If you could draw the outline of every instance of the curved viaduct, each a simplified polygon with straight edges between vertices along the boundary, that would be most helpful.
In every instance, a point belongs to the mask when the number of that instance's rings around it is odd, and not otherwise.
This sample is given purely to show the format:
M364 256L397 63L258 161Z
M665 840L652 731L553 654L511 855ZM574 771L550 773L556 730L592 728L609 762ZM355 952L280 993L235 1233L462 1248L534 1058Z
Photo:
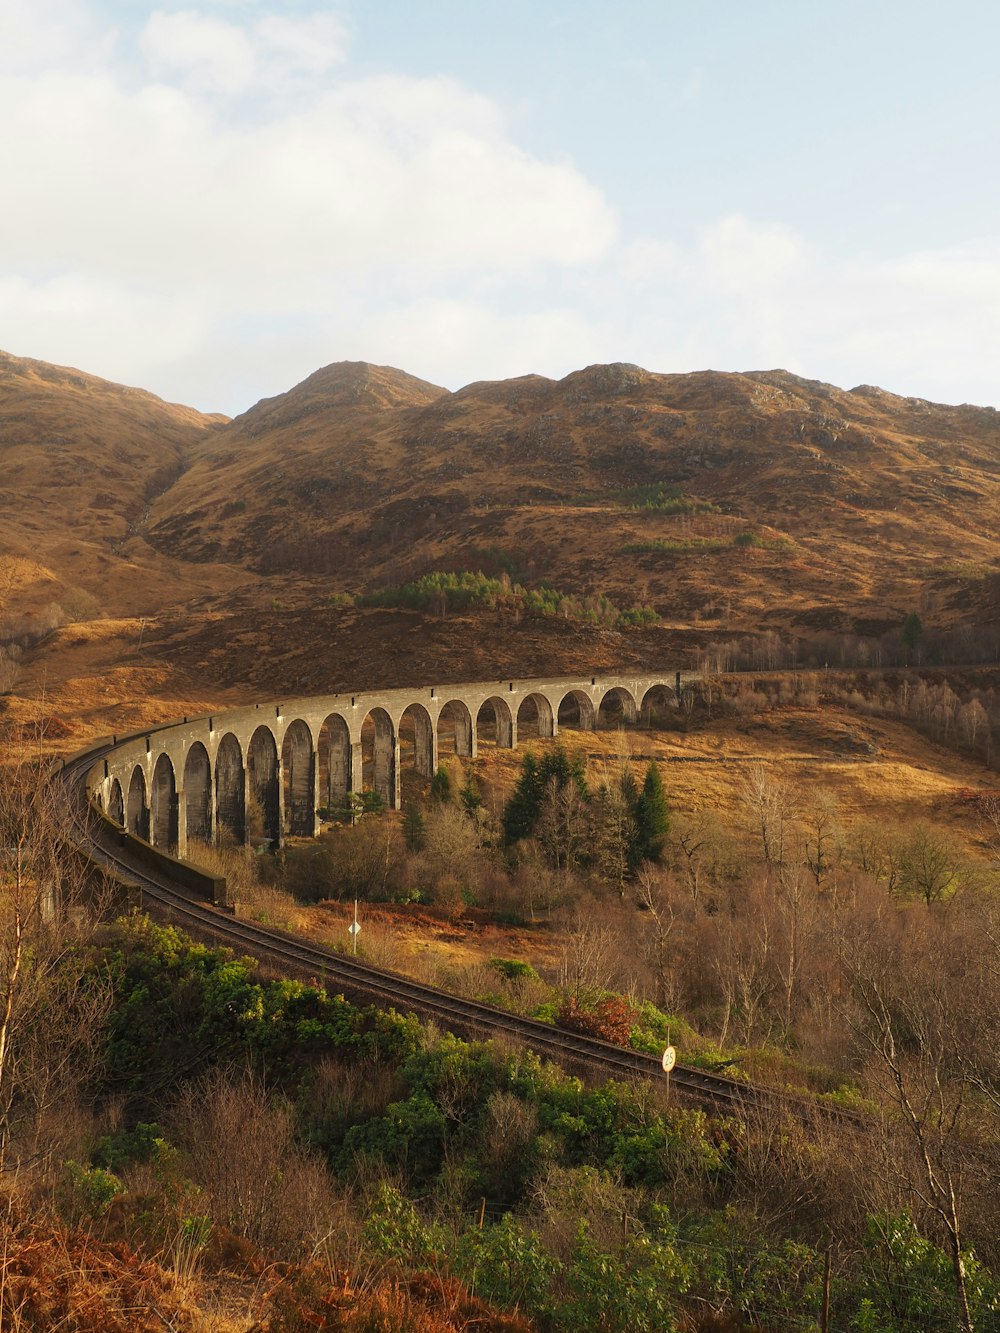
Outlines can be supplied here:
M389 808L399 808L401 771L407 763L426 778L435 774L442 753L475 759L481 742L512 749L527 735L553 737L564 727L586 730L638 720L653 709L676 705L688 673L551 678L424 687L303 698L251 706L169 724L121 739L88 777L88 793L117 824L160 849L185 858L189 839L211 843L224 833L242 843L261 836L278 845L286 835L316 836L321 811L339 806L349 793L374 790Z

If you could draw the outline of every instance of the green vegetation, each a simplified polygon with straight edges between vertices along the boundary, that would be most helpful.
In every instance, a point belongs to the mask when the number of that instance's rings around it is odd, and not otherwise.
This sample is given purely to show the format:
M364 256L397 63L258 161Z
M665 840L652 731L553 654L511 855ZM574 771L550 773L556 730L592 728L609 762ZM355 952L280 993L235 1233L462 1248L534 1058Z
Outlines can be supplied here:
M775 551L786 551L794 548L794 542L786 536L766 537L752 530L737 534L733 539L732 544L737 547L764 549Z
M621 548L623 554L639 554L656 553L679 554L720 550L731 548L732 543L726 539L702 537L656 539L628 544Z
M928 572L934 576L980 582L992 577L997 577L1000 572L1000 566L980 561L947 561L934 564Z
M636 829L635 847L637 861L660 861L670 824L668 807L658 765L652 761L648 765L641 793L635 799L633 813Z
M786 536L767 537L751 530L738 533L732 539L717 537L692 537L656 539L628 544L621 548L624 554L636 554L659 553L676 554L728 550L734 548L753 548L781 552L788 551L794 548L794 542Z
M649 1086L610 1082L590 1087L527 1051L504 1049L425 1029L415 1019L355 1006L315 985L258 979L252 965L134 916L117 923L91 951L90 971L113 982L103 1070L89 1091L96 1105L115 1103L119 1126L62 1167L56 1198L68 1222L123 1235L142 1252L168 1245L196 1266L220 1243L258 1248L284 1258L280 1304L262 1330L318 1327L328 1286L317 1286L304 1259L339 1215L335 1254L349 1243L354 1265L389 1264L397 1282L447 1283L454 1300L476 1298L517 1314L482 1326L554 1333L591 1329L657 1333L722 1327L701 1322L705 1310L727 1311L733 1328L818 1328L835 1197L809 1191L839 1169L845 1184L857 1180L857 1133L831 1124L820 1146L789 1118L775 1127L671 1106ZM958 1324L949 1255L899 1206L862 1215L849 1242L836 1250L830 1286L831 1327L859 1333L950 1333ZM1000 1283L968 1248L963 1255L970 1326L997 1330ZM684 1026L644 1004L632 1044L653 1049ZM511 960L493 960L498 977L531 984L533 971ZM384 1321L342 1327L416 1327L448 1333L452 1323ZM755 1211L762 1190L786 1201L778 1219ZM610 1022L627 1010L619 999L592 1011ZM142 1116L153 1097L168 1110L156 1124ZM851 1187L838 1226L856 1213ZM585 1014L572 1000L563 1009L572 1020Z
M590 493L574 497L572 503L578 505L613 504L620 508L652 511L665 514L700 513L722 513L721 509L712 502L685 496L682 487L678 484L659 481L608 492Z
M443 614L478 608L492 609L503 606L533 616L556 616L607 625L638 625L655 623L659 617L650 607L640 607L621 611L602 593L580 596L563 593L544 582L531 589L513 582L505 575L495 578L478 571L438 572L426 574L407 584L386 587L358 596L355 604L367 607L399 607Z
M901 633L901 641L905 648L915 653L918 649L923 635L923 626L921 618L916 611L910 611L903 622Z
M521 773L513 793L504 810L503 821L504 838L508 844L530 837L536 829L546 798L559 801L567 787L574 789L575 798L580 802L585 802L590 798L580 756L570 757L560 745L543 753L539 761L531 751L527 753L522 762Z

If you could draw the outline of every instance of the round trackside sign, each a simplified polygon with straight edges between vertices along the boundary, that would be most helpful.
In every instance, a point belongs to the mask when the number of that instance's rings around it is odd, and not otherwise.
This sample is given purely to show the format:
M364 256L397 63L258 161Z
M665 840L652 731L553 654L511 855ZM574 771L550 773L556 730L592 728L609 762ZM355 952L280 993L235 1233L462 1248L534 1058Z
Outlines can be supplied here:
M674 1067L676 1063L676 1052L675 1048L671 1046L667 1046L662 1057L662 1067L665 1073L669 1073Z

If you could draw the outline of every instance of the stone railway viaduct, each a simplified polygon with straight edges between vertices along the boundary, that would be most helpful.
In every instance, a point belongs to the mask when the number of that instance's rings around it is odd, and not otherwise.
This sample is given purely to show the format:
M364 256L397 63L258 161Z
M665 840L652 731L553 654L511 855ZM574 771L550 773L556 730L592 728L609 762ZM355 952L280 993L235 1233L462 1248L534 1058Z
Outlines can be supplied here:
M611 675L444 685L305 698L256 705L173 723L123 738L89 775L89 794L116 823L161 850L185 858L190 839L213 843L224 831L241 843L261 835L277 846L286 835L315 836L320 826L320 811L340 805L348 793L374 790L390 809L400 806L401 769L408 763L423 777L433 776L443 752L474 760L482 743L513 749L526 736L554 737L562 726L584 730L636 722L660 708L676 706L690 673Z

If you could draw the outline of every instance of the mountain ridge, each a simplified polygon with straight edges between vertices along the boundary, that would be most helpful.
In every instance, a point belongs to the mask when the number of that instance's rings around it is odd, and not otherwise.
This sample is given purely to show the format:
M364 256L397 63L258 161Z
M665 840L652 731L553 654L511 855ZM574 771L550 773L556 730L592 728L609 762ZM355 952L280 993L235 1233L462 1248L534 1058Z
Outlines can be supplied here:
M949 625L996 620L1000 571L1000 416L993 409L935 404L864 385L848 390L782 370L664 374L626 363L589 365L555 380L539 375L469 383L454 393L392 367L337 361L232 419L204 414L75 371L1 355L0 360L0 540L10 568L7 597L23 606L80 588L107 615L159 612L255 586L261 601L359 594L438 570L507 571L527 585L546 581L575 598L609 596L617 606L652 606L668 629L704 633L850 631L897 623L911 609Z

